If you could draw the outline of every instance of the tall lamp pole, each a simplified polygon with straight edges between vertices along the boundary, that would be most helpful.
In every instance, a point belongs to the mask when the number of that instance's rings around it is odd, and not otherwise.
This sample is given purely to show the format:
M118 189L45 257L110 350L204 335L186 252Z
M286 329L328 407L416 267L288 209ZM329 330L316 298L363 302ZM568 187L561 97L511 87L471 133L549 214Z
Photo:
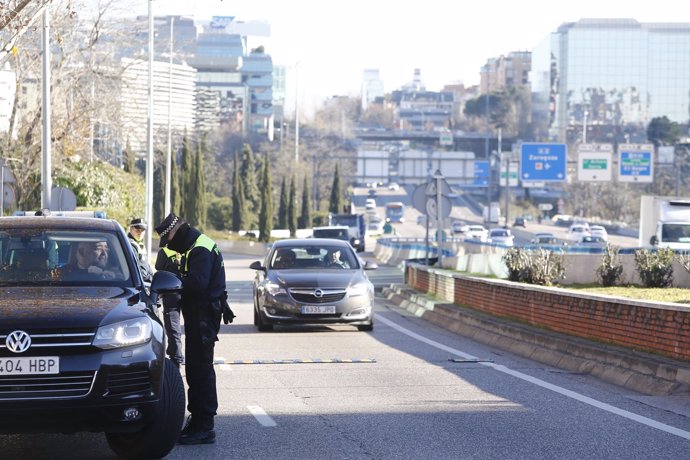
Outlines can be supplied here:
M153 54L154 52L153 39L154 30L153 25L153 0L149 0L148 5L148 125L147 148L146 177L145 217L148 223L152 225L153 179ZM151 255L152 237L151 239L152 231L146 232L146 243L147 253Z
M169 61L169 77L168 100L168 135L167 144L166 167L165 191L164 214L166 217L171 211L171 173L172 141L171 119L172 105L172 77L173 55L173 43L174 21L174 17L171 17L170 24L170 38Z
M298 163L299 161L299 101L298 103L299 91L298 68L300 63L298 60L294 66L295 72L295 162Z
M51 202L52 181L51 172L51 126L50 122L51 116L51 107L50 100L51 96L50 83L51 78L50 63L50 42L49 38L50 30L50 22L49 9L47 8L43 11L42 38L42 146L41 183L42 181L41 208L50 208Z

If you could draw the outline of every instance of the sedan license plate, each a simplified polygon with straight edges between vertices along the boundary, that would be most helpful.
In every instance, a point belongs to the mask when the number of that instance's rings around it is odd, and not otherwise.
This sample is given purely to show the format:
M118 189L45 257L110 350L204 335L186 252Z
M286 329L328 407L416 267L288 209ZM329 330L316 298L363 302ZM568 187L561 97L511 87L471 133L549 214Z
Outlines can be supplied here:
M336 306L311 305L303 305L301 308L301 314L336 314Z
M47 357L33 357L11 358L0 358L0 376L13 375L28 375L51 374L59 374L59 357L55 356L49 356Z

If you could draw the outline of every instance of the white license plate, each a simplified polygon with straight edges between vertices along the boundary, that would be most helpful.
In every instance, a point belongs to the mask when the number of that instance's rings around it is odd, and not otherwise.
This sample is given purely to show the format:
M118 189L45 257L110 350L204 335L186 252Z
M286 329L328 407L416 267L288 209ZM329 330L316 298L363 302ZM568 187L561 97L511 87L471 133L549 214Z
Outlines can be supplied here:
M308 305L302 305L301 310L302 314L336 314L336 306Z
M59 374L59 357L55 356L49 356L47 357L33 357L11 358L0 358L0 376L11 375L28 375L55 374Z

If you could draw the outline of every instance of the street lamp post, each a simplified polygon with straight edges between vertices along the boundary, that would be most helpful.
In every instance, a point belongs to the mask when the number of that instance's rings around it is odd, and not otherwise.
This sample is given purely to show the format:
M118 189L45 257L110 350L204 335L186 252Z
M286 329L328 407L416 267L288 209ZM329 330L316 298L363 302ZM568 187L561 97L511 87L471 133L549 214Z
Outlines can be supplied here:
M145 219L150 225L152 220L153 190L153 51L154 53L153 40L154 29L153 24L153 0L149 0L148 5L148 125L147 148L146 177L145 217ZM153 232L149 231L146 234L146 245L147 253L151 255L152 235Z
M298 111L299 104L298 100L299 94L298 67L301 62L297 61L294 66L295 74L295 162L298 163L299 161L299 109Z
M583 116L583 126L582 139L582 143L585 144L587 143L587 122L588 112L589 111L585 110Z
M166 217L171 211L171 192L172 142L171 118L172 106L172 77L173 55L173 44L174 22L174 18L171 15L170 22L169 72L168 105L168 135L167 144L166 167L165 191L164 214Z

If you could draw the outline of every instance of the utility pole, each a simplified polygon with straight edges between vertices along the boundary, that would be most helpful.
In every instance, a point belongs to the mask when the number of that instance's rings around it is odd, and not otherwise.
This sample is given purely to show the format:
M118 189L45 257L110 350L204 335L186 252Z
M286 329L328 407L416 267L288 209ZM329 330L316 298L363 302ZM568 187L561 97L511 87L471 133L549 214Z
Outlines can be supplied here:
M50 58L50 23L49 8L43 10L42 39L42 126L42 154L41 177L42 188L41 201L41 208L50 208L51 202L52 181L51 172L51 126L50 122L51 118L51 93L50 89L51 81Z
M164 216L167 216L171 211L171 179L172 175L171 171L172 163L172 134L171 123L172 101L172 77L173 55L174 16L171 16L170 21L170 32L169 55L169 77L168 100L168 135L167 144L165 188Z
M153 55L154 51L153 40L154 29L153 24L153 0L149 0L148 5L148 104L148 125L147 148L146 177L145 217L149 225L153 225L152 218L153 190ZM152 231L146 231L146 245L147 253L151 255L152 237Z

